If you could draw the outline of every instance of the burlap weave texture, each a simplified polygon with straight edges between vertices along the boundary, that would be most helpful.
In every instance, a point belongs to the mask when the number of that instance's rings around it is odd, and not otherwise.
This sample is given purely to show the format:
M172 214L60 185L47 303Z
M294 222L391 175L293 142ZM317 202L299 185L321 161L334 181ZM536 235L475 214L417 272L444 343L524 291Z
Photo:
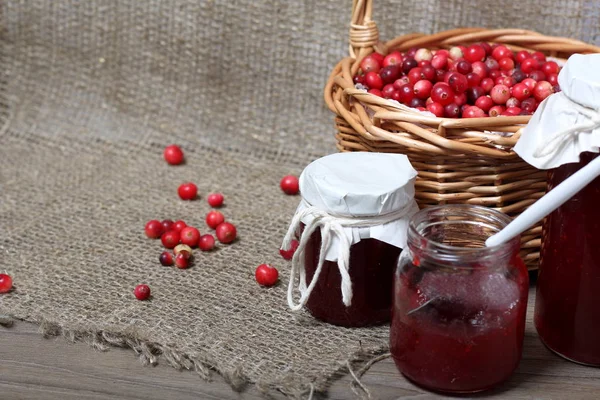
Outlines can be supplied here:
M242 1L114 1L36 0L1 2L0 159L0 270L12 274L17 290L0 298L0 313L43 324L47 332L81 338L101 348L111 345L130 346L149 362L161 359L207 376L212 368L235 384L256 383L266 390L276 389L292 395L307 394L312 384L320 391L348 361L362 361L387 349L387 328L345 329L317 323L305 314L296 316L286 310L285 294L289 265L280 258L277 250L299 198L281 195L277 183L284 173L297 173L313 158L335 151L331 113L324 108L321 92L330 68L345 55L351 1L296 1L274 0ZM375 17L384 40L411 31L431 32L458 26L521 27L598 43L600 8L590 0L558 2L489 1L375 1ZM227 195L225 213L238 227L240 240L209 255L199 254L195 266L186 272L158 266L159 243L144 238L143 224L151 218L181 218L202 228L206 193L218 190ZM266 261L280 267L282 284L266 291L253 282L253 267ZM160 159L164 145L181 143L189 159L185 166L170 168ZM178 183L189 180L198 183L202 199L191 203L179 202L175 194ZM136 302L130 291L139 282L151 284L154 296L151 302Z

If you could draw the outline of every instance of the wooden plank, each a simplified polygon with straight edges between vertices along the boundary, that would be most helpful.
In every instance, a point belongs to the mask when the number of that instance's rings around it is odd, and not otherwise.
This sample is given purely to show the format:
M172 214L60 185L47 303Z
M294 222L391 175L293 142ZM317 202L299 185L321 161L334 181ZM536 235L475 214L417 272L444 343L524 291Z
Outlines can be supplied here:
M142 367L132 351L118 348L105 352L96 351L82 343L70 343L61 338L44 339L37 331L37 326L25 323L18 323L9 329L0 328L0 399L98 400L103 399L126 399L155 400L172 399L259 399L263 397L252 385L241 394L234 392L222 378L215 374L212 382L205 382L196 374L186 371L178 371L163 363L155 367ZM485 394L486 398L562 399L583 400L600 398L600 368L590 368L568 362L554 355L540 343L532 323L534 290L532 288L530 301L523 359L517 371L509 381L501 387ZM363 376L362 381L375 399L389 400L412 399L440 399L445 397L430 393L411 384L398 373L391 359L386 359L376 364ZM344 376L333 383L327 396L319 396L314 398L348 399L357 397L350 388L351 376Z

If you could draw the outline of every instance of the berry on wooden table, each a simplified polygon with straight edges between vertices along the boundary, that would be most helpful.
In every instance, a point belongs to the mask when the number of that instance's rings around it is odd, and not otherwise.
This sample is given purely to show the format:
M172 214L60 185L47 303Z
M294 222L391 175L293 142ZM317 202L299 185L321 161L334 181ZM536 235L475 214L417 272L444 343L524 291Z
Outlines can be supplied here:
M232 224L227 222L223 222L217 226L216 231L216 235L218 240L222 243L227 244L232 242L235 240L237 233L236 227Z
M260 264L256 269L255 274L255 278L258 284L262 286L269 287L274 285L278 280L278 270L272 266L268 264Z
M135 297L139 300L144 301L142 300L147 300L150 296L151 295L151 291L149 286L144 284L140 284L135 287L134 292Z
M165 149L163 154L164 158L168 164L173 165L178 165L182 163L184 159L184 154L180 147L176 145L168 145Z
M13 284L12 278L9 275L5 274L0 274L0 294L8 293L12 288Z
M197 186L193 183L189 182L188 183L184 183L179 186L178 189L178 193L179 197L183 200L193 200L196 198L198 189L197 190Z
M208 195L207 200L208 204L212 207L218 208L217 207L222 207L224 200L224 196L220 193L212 193Z
M221 212L213 210L206 214L206 223L210 228L215 229L222 223L226 220L224 216Z
M284 193L288 194L289 195L295 195L299 193L299 181L297 177L293 175L287 175L282 178L280 182L280 187Z
M145 228L145 233L148 238L152 238L154 239L158 238L163 234L164 230L163 225L157 220L151 220L146 223Z

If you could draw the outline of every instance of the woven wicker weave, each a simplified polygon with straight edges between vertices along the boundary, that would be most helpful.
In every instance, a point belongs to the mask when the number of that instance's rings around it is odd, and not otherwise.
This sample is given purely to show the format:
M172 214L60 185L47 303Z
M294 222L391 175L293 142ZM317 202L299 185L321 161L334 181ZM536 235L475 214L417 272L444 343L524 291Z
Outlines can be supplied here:
M415 110L354 88L353 78L363 58L374 51L385 54L393 50L405 51L415 47L438 49L476 42L501 43L514 50L541 51L547 55L564 60L572 54L600 52L600 48L576 40L547 36L532 31L517 29L460 28L431 35L419 34L404 35L385 43L380 41L377 27L372 18L373 0L354 0L350 33L350 55L339 62L330 75L324 92L326 104L335 113L337 148L342 151L392 152L406 154L419 174L416 183L416 197L420 207L437 204L460 203L489 206L513 216L517 215L543 195L546 190L546 174L531 167L518 157L512 150L520 135L520 129L529 121L530 116L453 119L428 117ZM522 235L522 256L529 269L537 269L541 234L541 223Z

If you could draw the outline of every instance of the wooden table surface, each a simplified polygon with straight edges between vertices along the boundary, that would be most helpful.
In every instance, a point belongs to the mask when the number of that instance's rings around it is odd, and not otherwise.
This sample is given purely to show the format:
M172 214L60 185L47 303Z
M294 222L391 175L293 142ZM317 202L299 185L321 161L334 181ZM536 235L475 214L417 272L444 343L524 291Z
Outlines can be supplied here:
M252 387L240 394L233 391L217 374L211 382L206 382L192 372L178 371L163 363L155 367L145 367L140 364L132 351L118 348L105 352L96 351L84 343L71 343L61 338L44 339L37 331L37 326L21 322L8 329L0 327L0 399L58 399L62 400L89 399L138 399L142 400L165 399L255 399L262 398L259 392ZM568 362L554 355L540 343L532 323L534 290L532 288L529 307L523 359L517 371L510 380L496 390L472 397L488 398L541 399L600 399L600 368L585 367ZM407 382L398 372L390 358L376 364L363 376L362 381L375 399L436 399L444 397L429 393ZM338 399L358 398L350 388L351 377L346 376L333 383L327 398Z

